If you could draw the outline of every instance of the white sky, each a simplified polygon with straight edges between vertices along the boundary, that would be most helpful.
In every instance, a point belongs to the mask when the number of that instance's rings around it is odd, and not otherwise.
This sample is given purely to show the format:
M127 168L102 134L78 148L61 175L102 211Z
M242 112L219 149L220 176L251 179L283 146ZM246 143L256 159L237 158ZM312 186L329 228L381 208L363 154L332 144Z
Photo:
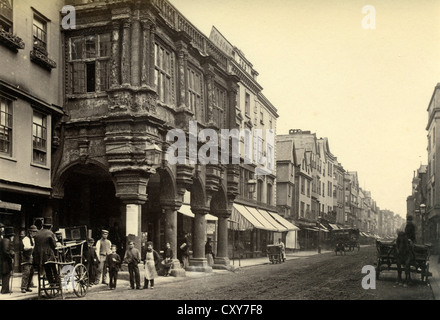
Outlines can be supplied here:
M213 25L234 45L241 50L259 73L259 83L264 87L263 92L278 110L277 134L287 134L290 128L315 131L318 137L328 137L330 149L347 170L358 172L361 187L372 192L373 198L381 209L389 209L402 216L406 217L406 198L411 192L411 182L414 170L427 163L427 108L435 86L440 80L440 0L363 0L170 0L172 4L202 32L208 37ZM366 5L374 6L376 13L376 29L362 29L363 14L361 9Z

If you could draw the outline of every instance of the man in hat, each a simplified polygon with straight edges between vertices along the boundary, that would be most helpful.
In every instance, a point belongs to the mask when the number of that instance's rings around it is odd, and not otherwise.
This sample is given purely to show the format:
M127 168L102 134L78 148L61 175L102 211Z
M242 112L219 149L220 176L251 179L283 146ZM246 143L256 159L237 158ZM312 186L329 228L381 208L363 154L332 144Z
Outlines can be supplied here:
M34 276L33 260L34 238L37 233L38 229L35 225L31 225L28 230L28 235L22 239L22 249L21 253L22 263L21 262L22 268L22 274L21 293L32 292L30 288L32 284L33 274Z
M95 240L92 238L87 239L88 245L84 253L84 263L88 271L89 277L89 287L97 281L97 269L99 265L99 260L94 246Z
M13 227L9 227L5 229L5 233L3 239L1 239L0 253L1 259L2 286L1 293L3 294L12 293L10 286L10 279L14 266L14 259L15 255L14 248L14 237L15 235Z
M107 270L106 259L108 254L112 253L111 248L112 243L109 239L108 241L108 236L109 232L106 230L102 230L101 233L101 238L97 241L96 246L96 253L100 261L98 270L97 275L97 282L101 281L101 275L102 277L102 284L107 284L106 282L107 274Z
M51 230L52 226L50 219L45 219L42 229L37 233L35 237L34 256L34 264L39 268L40 272L45 271L48 281L52 284L56 283L57 279L57 269L56 264L52 263L45 263L47 262L57 260L55 259L56 239L54 234Z

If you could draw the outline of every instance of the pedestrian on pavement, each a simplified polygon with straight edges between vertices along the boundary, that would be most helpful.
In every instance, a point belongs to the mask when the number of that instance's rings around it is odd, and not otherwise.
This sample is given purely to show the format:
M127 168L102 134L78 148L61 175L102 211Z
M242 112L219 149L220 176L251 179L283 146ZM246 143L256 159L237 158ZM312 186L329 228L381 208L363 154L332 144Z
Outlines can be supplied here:
M152 290L154 287L154 280L157 276L157 272L156 268L160 262L160 255L153 248L153 244L150 240L147 243L146 253L144 261L144 268L145 274L144 285L144 289L148 289L149 283Z
M0 223L0 239L3 239L3 237L5 229L5 225L2 223Z
M33 252L35 244L34 238L38 231L37 227L35 225L31 225L28 230L28 235L22 239L22 247L21 256L22 260L21 264L22 268L22 275L21 292L24 293L33 291L29 288L32 286L32 282L34 273L33 260Z
M108 268L109 274L109 286L110 290L112 290L116 289L117 280L118 276L118 271L120 270L121 264L121 259L119 255L118 253L117 255L117 245L113 244L111 248L112 252L108 255L107 254L107 259L106 263Z
M129 241L127 250L126 250L124 258L124 262L128 264L128 266L130 286L131 289L135 289L135 285L137 289L141 289L140 286L140 274L138 264L139 264L141 260L141 256L140 251L136 248L134 247L134 243L133 241Z
M212 245L211 238L208 237L205 246L205 255L209 266L212 266L214 263L214 255Z
M106 230L102 230L101 233L101 238L97 241L96 246L96 252L100 262L99 265L97 276L97 282L102 281L102 284L107 284L106 280L107 276L107 272L106 259L107 255L111 253L111 247L112 243L111 242L108 238L109 232Z
M167 242L166 245L166 247L164 251L164 260L163 258L162 263L164 270L164 276L169 276L173 258L173 251L169 242Z
M98 279L97 278L97 272L99 265L100 262L95 249L94 245L95 241L93 238L89 238L88 241L88 245L84 253L84 262L88 272L89 276L89 286L93 284L97 284Z
M5 294L12 293L12 289L10 286L10 281L14 266L14 259L15 255L14 248L14 237L15 235L13 227L5 228L3 239L1 239L0 255L1 259L1 263L2 285L1 294Z
M42 229L38 231L34 239L35 240L34 255L34 263L37 267L40 272L41 273L45 272L47 278L50 284L55 284L57 281L58 271L55 263L45 263L48 262L56 261L55 257L56 243L56 239L55 234L51 231L52 223L50 218L46 218L42 226Z
M281 252L281 258L284 263L285 259L285 246L280 237L278 240L278 245L280 246Z
M182 244L180 246L182 260L183 268L186 269L189 265L190 246L190 234L188 233L186 233L183 240Z

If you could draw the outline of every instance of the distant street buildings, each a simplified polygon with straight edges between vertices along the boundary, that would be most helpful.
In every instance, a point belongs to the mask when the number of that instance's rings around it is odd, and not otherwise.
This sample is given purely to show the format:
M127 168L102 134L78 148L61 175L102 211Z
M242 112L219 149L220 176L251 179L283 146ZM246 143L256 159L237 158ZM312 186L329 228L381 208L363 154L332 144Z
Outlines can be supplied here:
M208 272L215 268L230 268L230 259L265 255L266 246L281 239L289 250L317 249L328 244L331 230L345 227L358 228L364 237L393 236L400 225L394 213L380 209L369 192L360 187L357 172L347 170L332 152L327 138L318 138L311 131L291 130L287 135L277 132L278 110L264 94L255 68L242 52L214 27L209 37L203 34L167 0L61 0L21 1L0 0L0 222L15 229L17 253L14 266L20 270L19 241L29 226L45 219L52 221L54 230L75 226L87 226L88 237L98 238L102 229L110 230L109 239L118 246L119 253L123 253L128 240L133 240L140 250L149 239L160 252L168 241L178 260L180 244L188 240L191 254L186 270ZM196 150L185 151L184 159L206 157L222 150L202 149L206 142L190 129L191 121L197 121L198 130L212 130L219 134L222 129L241 130L239 159L225 163L170 163L165 156L171 143L166 134L177 128L185 133L185 141L195 139ZM66 14L61 8L71 4L75 10L75 25L67 29L61 21ZM208 237L212 239L215 256L214 265L209 265L205 255L205 243ZM176 276L186 275L178 262L171 272Z

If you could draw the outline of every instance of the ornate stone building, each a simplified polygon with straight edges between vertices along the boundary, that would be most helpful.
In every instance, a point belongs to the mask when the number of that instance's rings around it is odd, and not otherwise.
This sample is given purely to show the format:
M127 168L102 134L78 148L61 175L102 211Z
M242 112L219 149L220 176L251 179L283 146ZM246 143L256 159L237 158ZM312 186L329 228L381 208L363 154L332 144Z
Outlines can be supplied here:
M63 30L65 100L64 105L65 117L57 124L56 133L61 144L54 155L53 178L54 215L58 225L86 224L97 238L101 228L110 228L110 238L123 244L126 237L135 239L137 247L145 238L153 241L156 248L162 248L165 242L170 242L173 252L177 252L184 233L191 233L193 257L190 261L190 270L211 271L205 258L206 224L205 215L209 213L218 217L218 240L215 264L219 267L229 266L227 224L234 199L239 191L239 171L236 164L190 164L189 158L196 153L199 157L211 155L202 149L186 150L186 163L171 164L165 155L173 142L167 134L173 129L180 129L185 135L185 142L197 141L197 148L206 143L199 134L200 130L208 128L214 130L239 128L236 100L239 79L228 71L229 58L166 0L151 0L65 1L76 9L76 29ZM186 192L190 193L190 207L195 216L192 227L185 226L178 212ZM197 121L197 131L191 130L189 121ZM176 262L175 275L183 273Z

